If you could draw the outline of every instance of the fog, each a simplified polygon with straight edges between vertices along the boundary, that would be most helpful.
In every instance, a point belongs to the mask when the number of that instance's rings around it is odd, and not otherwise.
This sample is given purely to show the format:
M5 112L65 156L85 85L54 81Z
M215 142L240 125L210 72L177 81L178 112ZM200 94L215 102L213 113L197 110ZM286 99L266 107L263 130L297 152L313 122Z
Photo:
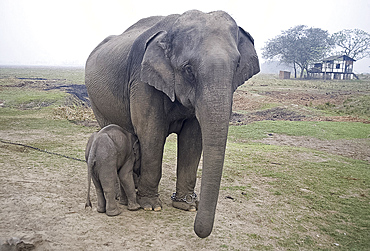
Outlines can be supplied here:
M190 0L181 2L170 0L145 1L117 0L92 1L82 0L0 0L0 65L40 65L63 66L83 66L89 54L97 44L109 35L122 33L128 27L141 18L156 15L180 14L191 9L198 9L205 12L217 10L223 10L229 13L239 25L252 34L255 40L256 49L262 64L261 50L267 40L279 35L282 31L301 24L326 30L332 33L345 29L361 29L370 33L370 2L366 0L348 1L340 0L312 1L306 2L291 0L262 0L254 1L236 0L208 1ZM356 73L369 72L370 59L362 59L355 63L354 68Z

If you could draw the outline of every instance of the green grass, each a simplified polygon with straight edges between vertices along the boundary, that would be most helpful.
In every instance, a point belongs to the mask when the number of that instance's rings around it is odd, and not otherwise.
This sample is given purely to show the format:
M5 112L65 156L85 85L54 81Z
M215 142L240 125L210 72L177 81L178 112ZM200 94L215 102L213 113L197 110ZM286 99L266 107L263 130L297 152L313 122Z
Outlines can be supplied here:
M263 74L259 74L255 76L244 85L240 87L243 90L267 91L276 90L293 90L297 91L302 90L315 90L318 92L334 92L339 91L343 93L347 92L354 93L360 93L369 92L370 90L369 80L351 80L347 81L329 80L311 80L289 79L279 79L275 76Z
M247 125L239 126L231 126L229 129L229 138L233 141L261 139L269 136L269 134L283 134L291 136L308 136L320 139L335 140L335 139L370 138L370 124L350 122L332 122L322 121L318 122L306 121L259 121Z
M291 79L283 80L279 79L275 76L262 74L259 74L251 79L246 84L241 86L240 90L252 93L262 94L273 91L278 92L293 93L312 94L312 97L319 95L319 99L322 99L322 103L313 105L312 102L318 102L315 98L311 100L307 104L310 108L316 111L321 112L326 116L342 116L344 115L358 117L369 120L370 118L370 83L369 79L359 80L340 81L336 80L307 80ZM338 101L338 99L334 105L333 100L330 100L332 95L339 98L344 94L347 98L344 100ZM266 104L266 108L271 105ZM328 100L324 100L326 96ZM298 100L299 103L299 96L297 96Z
M280 246L289 249L296 249L298 242L301 248L311 250L320 249L318 245L320 241L316 240L310 231L316 231L318 236L324 236L333 243L327 244L326 248L338 242L343 249L360 250L366 250L370 245L370 239L368 234L370 229L370 164L366 161L356 160L309 149L281 146L265 145L232 140L243 133L244 129L238 126L233 126L228 137L232 139L228 144L223 177L229 185L221 187L237 198L241 190L250 202L260 199L260 192L256 190L254 182L267 177L270 197L278 197L279 203L274 205L273 211L265 211L262 207L259 215L266 218L270 218L271 222L282 221L274 212L283 212L286 219L285 226L292 230L294 235L283 235L278 242ZM287 205L291 210L286 210ZM351 137L347 133L346 138Z
M8 88L0 92L0 100L4 101L4 106L7 107L31 108L39 108L43 106L47 106L53 104L57 105L62 104L67 94L63 92L59 91L45 91L33 89L12 88Z
M177 136L176 134L172 134L168 137L167 137L164 150L164 156L163 158L170 162L175 163L177 158Z
M336 105L329 102L327 102L323 104L318 105L313 108L320 110L324 112L328 115L332 115L336 116L341 115L339 116L347 115L369 119L370 117L370 95L355 95L357 96L352 96L346 99L342 104Z
M269 145L252 141L265 138L272 134L280 134L292 136L304 136L330 140L343 139L370 139L370 124L347 122L261 121L242 126L230 126L222 181L220 193L224 193L235 199L220 202L232 205L224 212L218 211L213 236L226 241L216 246L220 249L231 250L241 249L264 250L367 250L370 245L370 166L368 161L363 161L311 149L287 146ZM88 137L97 128L90 128L77 125L65 119L56 119L53 114L56 105L64 102L67 94L59 91L48 92L10 87L1 87L0 98L5 103L5 107L0 107L0 130L6 133L9 138L16 137L22 143L28 143L36 147L83 159L85 145ZM28 151L15 147L13 155L8 152L9 156L1 149L0 163L17 162L24 162L43 167L48 171L68 172L74 180L73 161L58 157L45 158L44 152ZM257 92L265 88L293 88L298 89L311 88L324 89L353 88L366 89L362 82L350 81L343 87L341 82L319 82L284 80L272 80L253 78L252 83ZM166 205L162 213L150 214L138 211L137 217L147 217L148 221L172 227L167 235L176 238L183 238L185 232L173 231L175 225L181 230L180 226L185 226L192 232L193 215L185 214ZM33 72L19 71L17 76L31 77L64 78L70 81L81 81L81 73L64 70L56 74L48 69L38 69ZM167 139L162 162L172 164L176 162L177 147L176 136L172 135ZM368 99L365 95L362 102L357 102L358 98L350 99L344 102L348 110L363 110ZM188 231L185 236L201 247L207 248L212 239L200 240ZM52 106L46 107L40 105L35 109L20 109L26 104L52 102ZM0 77L17 71L0 69ZM324 109L330 110L338 108L328 104ZM265 104L263 108L275 107L275 104ZM4 85L10 79L0 79ZM236 233L231 233L234 228L241 230ZM0 143L1 148L10 148ZM165 226L161 231L168 231ZM40 75L41 70L45 75Z
M84 84L84 69L81 67L57 67L59 68L53 67L0 67L0 85L5 84L10 81L12 81L12 78L41 78L51 80L64 80L70 83L77 84ZM8 81L4 81L5 78Z
M13 77L56 79L63 78L62 81L66 80L71 81L81 79L83 71L80 69L65 69L58 71L52 68L0 68L0 81L4 86L0 86L0 100L3 104L0 108L0 130L5 131L9 134L7 138L11 138L9 135L16 135L16 143L26 143L35 147L68 155L79 158L84 158L84 149L86 142L84 142L78 147L72 146L66 147L64 140L69 140L70 144L77 133L85 133L94 131L96 128L89 128L77 125L65 119L56 119L55 113L55 109L62 107L70 95L60 90L53 90L45 91L40 89L23 87L14 87L13 85L17 80ZM41 152L30 151L28 155L37 160ZM77 142L73 144L81 144ZM78 109L78 107L73 108Z
M370 117L370 96L366 95L366 96L353 97L349 98L343 102L343 106L339 108L338 113L341 114L341 113L351 115L361 116L365 116Z
M7 131L11 134L16 134L18 138L25 138L22 140L15 140L15 143L26 143L32 146L50 151L56 152L74 157L84 159L84 149L86 142L82 142L82 147L69 146L65 144L65 140L72 144L76 133L82 134L96 130L95 128L89 128L74 124L66 120L59 120L53 119L51 113L53 109L45 108L41 110L21 110L1 108L0 112L1 116L0 123L0 130ZM30 154L37 159L40 153L33 150Z
M266 103L264 104L260 107L260 110L265 110L277 107L280 105L277 103Z

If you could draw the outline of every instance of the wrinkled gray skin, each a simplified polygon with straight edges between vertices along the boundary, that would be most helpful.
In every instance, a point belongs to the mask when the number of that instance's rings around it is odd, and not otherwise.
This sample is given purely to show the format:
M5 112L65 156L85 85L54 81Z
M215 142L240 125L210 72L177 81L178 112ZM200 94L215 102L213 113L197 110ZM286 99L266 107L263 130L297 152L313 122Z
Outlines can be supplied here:
M138 210L140 207L136 200L136 193L133 172L138 172L140 168L140 150L137 138L132 134L125 131L120 127L116 125L108 125L99 131L94 133L89 140L85 152L85 156L88 168L88 192L85 207L92 207L90 199L90 195L91 177L95 186L98 200L97 211L101 213L105 213L109 216L115 216L121 213L117 206L115 198L116 194L117 175L118 175L121 187L121 194L122 200L127 200L129 210Z
M91 54L86 63L86 85L95 116L102 127L110 123L115 123L138 136L142 153L141 174L138 186L138 202L145 209L161 210L161 205L158 196L158 186L161 178L163 149L168 134L174 133L178 135L177 179L176 188L177 197L182 198L193 193L196 181L197 168L203 150L203 164L200 199L194 229L198 237L207 237L212 231L224 160L228 129L234 91L248 79L259 72L259 63L252 37L235 23L227 13L221 11L208 13L197 11L188 11L181 15L159 16L142 19L120 35L107 37ZM187 204L173 205L186 210Z

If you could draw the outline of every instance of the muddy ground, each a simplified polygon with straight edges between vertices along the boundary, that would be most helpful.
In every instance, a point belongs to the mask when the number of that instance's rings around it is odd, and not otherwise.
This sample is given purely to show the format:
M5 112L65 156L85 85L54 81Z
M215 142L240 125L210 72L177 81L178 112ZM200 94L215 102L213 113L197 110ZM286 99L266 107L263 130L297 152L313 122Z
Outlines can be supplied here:
M195 213L180 211L171 207L170 197L175 188L176 177L175 160L166 161L163 165L163 175L160 186L160 197L163 203L162 212L128 211L125 206L120 206L122 214L116 217L110 217L96 212L96 198L94 188L92 196L93 209L85 209L86 183L86 168L85 163L80 162L42 153L36 153L31 149L25 147L0 143L0 151L6 162L1 161L0 188L1 207L0 218L1 224L0 228L1 250L14 250L15 245L25 248L20 250L160 250L250 250L267 247L272 250L279 249L277 244L280 238L295 233L291 225L294 220L286 217L286 212L291 210L289 204L284 205L286 210L276 211L270 217L261 217L260 212L270 210L278 204L277 198L268 193L268 183L273 178L247 176L244 183L253 184L251 188L259 197L247 199L243 190L230 195L226 190L221 190L216 215L215 226L211 236L205 239L198 239L192 230ZM259 95L238 89L234 96L233 114L231 124L238 125L264 120L319 121L325 120L334 121L350 121L367 122L366 120L347 116L327 117L316 114L303 106L311 104L343 102L344 95L304 94L300 93L270 92ZM270 144L310 148L354 158L370 161L368 150L370 140L342 140L330 141L304 137L293 137L282 135L272 135L259 142ZM44 79L24 79L17 82L20 88L27 86L47 90L58 88L71 94L87 106L86 91L82 85L67 85L62 81L49 82ZM40 130L14 131L10 128L0 131L0 139L25 143L55 137ZM83 148L90 134L87 130L73 136L70 140L73 146ZM319 236L314 226L303 226L310 230L306 233L325 245L331 241L325 236ZM276 107L260 110L262 103L279 103ZM91 132L96 129L96 122L73 121L91 126ZM306 155L302 158L319 162L316 156ZM199 195L200 179L198 177L196 191Z

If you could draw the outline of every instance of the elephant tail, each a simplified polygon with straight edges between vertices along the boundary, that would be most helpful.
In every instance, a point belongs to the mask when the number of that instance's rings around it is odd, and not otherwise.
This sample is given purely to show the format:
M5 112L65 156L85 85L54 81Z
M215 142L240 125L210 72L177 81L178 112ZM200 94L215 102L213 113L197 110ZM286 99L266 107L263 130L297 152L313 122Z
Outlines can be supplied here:
M90 194L91 180L92 176L91 178L93 166L95 165L95 160L91 160L91 158L87 160L88 172L88 187L86 203L85 204L85 208L89 207L92 208L92 205L90 199Z

